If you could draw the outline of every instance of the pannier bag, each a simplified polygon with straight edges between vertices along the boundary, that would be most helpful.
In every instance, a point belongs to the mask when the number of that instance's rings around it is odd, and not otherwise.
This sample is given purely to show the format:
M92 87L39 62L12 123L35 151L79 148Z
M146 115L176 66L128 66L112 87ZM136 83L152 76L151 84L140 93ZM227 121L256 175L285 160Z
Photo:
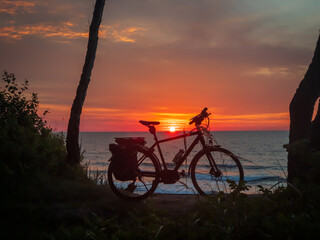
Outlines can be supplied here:
M145 145L145 140L141 137L134 138L115 138L115 142L118 144L110 144L109 149L113 155L109 161L111 161L113 166L113 173L116 179L122 181L135 180L137 176L138 171L137 148L138 145Z

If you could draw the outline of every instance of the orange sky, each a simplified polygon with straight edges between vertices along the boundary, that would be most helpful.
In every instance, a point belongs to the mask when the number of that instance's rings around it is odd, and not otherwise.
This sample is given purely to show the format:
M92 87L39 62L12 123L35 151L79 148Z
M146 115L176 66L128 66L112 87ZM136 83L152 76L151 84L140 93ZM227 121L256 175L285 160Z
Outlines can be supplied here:
M142 119L160 121L159 130L168 130L172 125L178 129L188 128L188 119L197 114L206 106L212 114L211 130L287 130L289 126L288 105L311 60L318 33L320 18L320 1L314 0L301 1L295 0L271 1L217 1L193 0L178 1L166 0L160 1L124 0L122 1L107 1L101 28L96 60L81 120L81 131L142 131L147 130L137 122ZM67 1L57 0L47 1L33 0L10 1L0 0L0 69L15 73L20 80L27 78L33 91L38 92L40 100L40 112L49 109L48 122L56 131L66 131L71 105L74 98L84 61L88 32L94 1Z

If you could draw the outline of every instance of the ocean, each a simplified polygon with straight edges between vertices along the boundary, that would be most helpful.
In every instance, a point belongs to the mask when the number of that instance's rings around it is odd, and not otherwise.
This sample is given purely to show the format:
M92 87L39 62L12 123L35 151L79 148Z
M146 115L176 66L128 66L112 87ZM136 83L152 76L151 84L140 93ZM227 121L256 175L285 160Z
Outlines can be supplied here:
M240 161L243 167L245 180L250 188L249 193L258 193L258 184L266 188L271 188L274 186L285 186L287 173L287 153L283 146L288 143L288 131L220 131L218 132L211 132L218 144L223 148L227 149L240 158ZM81 149L84 157L83 163L88 163L90 172L93 173L99 172L106 173L111 155L109 148L109 144L114 142L114 137L145 137L147 143L146 146L150 146L154 143L153 136L148 132L80 132ZM185 177L175 184L159 184L156 193L187 194L192 194L196 192L189 177ZM184 142L182 138L174 141L163 143L161 147L165 160L168 164L169 168L173 165L172 160L179 149L184 149ZM193 157L201 148L200 144L192 151L184 165L179 169L187 171L188 165L191 161ZM179 135L180 133L157 132L158 140ZM194 136L186 138L187 147L193 142ZM160 160L160 157L157 150L156 154Z

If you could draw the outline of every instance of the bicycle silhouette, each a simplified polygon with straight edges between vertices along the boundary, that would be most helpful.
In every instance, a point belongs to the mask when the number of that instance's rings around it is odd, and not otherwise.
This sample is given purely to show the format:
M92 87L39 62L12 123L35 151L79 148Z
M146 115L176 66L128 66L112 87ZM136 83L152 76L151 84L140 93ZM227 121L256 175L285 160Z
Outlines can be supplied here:
M141 200L146 198L152 194L156 189L159 183L169 184L173 184L180 180L181 174L187 177L191 177L193 185L200 195L206 195L213 194L221 192L229 193L233 190L229 187L228 179L237 184L243 181L244 175L241 164L238 158L228 150L220 147L220 145L213 145L211 139L207 145L203 136L209 132L207 130L210 123L209 117L210 113L207 113L207 108L204 108L200 114L192 118L189 124L195 124L195 128L191 132L174 137L158 140L155 126L161 124L158 122L138 121L143 125L149 128L149 132L154 136L155 143L150 147L143 146L144 138L134 138L137 140L138 168L135 178L127 181L120 181L115 178L114 173L114 165L112 161L109 165L108 172L108 180L110 187L115 194L119 197L126 200ZM174 159L175 165L174 169L169 169L163 155L160 145L162 143L182 138L190 137L191 136L197 136L187 149L185 153L179 152ZM202 148L193 158L189 166L187 174L183 169L179 174L179 169L194 148L199 142ZM154 153L157 147L160 159ZM205 126L201 125L204 121L208 122Z

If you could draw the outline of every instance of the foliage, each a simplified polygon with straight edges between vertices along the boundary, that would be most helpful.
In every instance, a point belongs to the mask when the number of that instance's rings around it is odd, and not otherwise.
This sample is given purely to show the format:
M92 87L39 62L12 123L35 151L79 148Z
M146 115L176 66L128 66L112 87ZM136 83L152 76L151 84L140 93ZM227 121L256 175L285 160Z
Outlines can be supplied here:
M4 73L2 80L5 85L0 91L0 180L2 196L0 200L0 228L2 239L93 239L204 239L320 239L320 187L316 183L318 168L309 171L311 182L307 185L299 185L299 190L291 185L271 189L260 186L258 191L263 194L251 195L244 194L249 188L244 181L238 185L232 181L228 183L232 191L231 195L220 193L214 196L200 198L194 209L187 209L178 213L166 211L166 206L154 208L150 198L143 202L131 203L118 200L104 184L97 185L87 179L83 169L76 167L69 167L66 163L66 150L62 134L54 134L37 111L39 102L36 94L31 94L28 99L25 94L28 87L27 81L19 87L13 74ZM301 142L288 146L288 151L293 152L312 164L319 162L320 157L319 152L311 150L307 142ZM103 181L103 177L97 171L95 178L97 182Z
M101 195L102 190L89 180L81 167L70 167L66 162L66 151L64 135L53 133L51 128L47 126L43 116L48 113L46 111L41 116L38 112L39 101L36 93L27 93L29 82L25 80L21 85L17 83L15 76L11 73L4 72L0 86L0 187L1 191L0 206L1 215L0 230L4 239L25 239L32 238L37 239L43 232L40 228L46 228L45 232L49 231L47 223L54 227L56 222L46 215L52 210L46 208L47 205L60 203L63 207L61 211L66 211L67 205L76 199L80 201L88 201Z
M32 93L30 99L24 96L25 92L28 88L29 84L28 80L25 80L19 87L16 81L15 74L11 73L4 72L2 76L2 82L5 83L5 88L0 90L0 102L1 106L0 115L0 124L10 126L17 126L17 125L26 127L41 131L41 130L45 128L45 123L42 118L37 114L37 110L39 103L38 98L36 93ZM46 111L43 115L44 115L48 112Z
M246 184L246 181L240 181L240 182L238 185L235 181L228 179L227 180L227 184L228 182L230 189L233 191L230 194L234 199L239 197L243 197L244 196L244 192L248 191L251 187Z
M28 88L29 84L26 79L22 84L18 84L14 74L10 73L4 72L2 76L2 81L0 85L0 185L1 189L6 193L1 200L6 201L29 199L45 199L49 197L49 193L54 198L55 187L53 182L62 180L57 178L62 176L66 179L70 178L82 181L87 181L81 168L70 168L66 162L66 150L64 136L60 134L53 133L51 128L47 126L44 117L49 111L45 111L41 116L38 112L39 101L36 93L28 93ZM51 192L45 189L51 189ZM45 194L40 192L44 190Z
M0 88L0 154L1 158L0 165L1 184L5 189L15 183L19 184L27 180L29 176L37 171L43 171L47 170L52 172L59 171L59 165L65 157L65 152L64 141L61 135L53 135L51 129L45 126L46 122L44 121L43 116L39 116L37 111L39 103L38 98L36 93L32 93L28 99L26 92L29 86L27 79L19 86L13 73L4 72L2 76L2 82L5 86ZM43 115L47 114L46 110Z
M319 190L312 187L301 194L290 188L279 188L270 192L264 191L265 195L256 195L252 196L241 193L235 196L220 193L214 196L200 199L195 209L174 214L165 211L158 209L150 207L151 200L141 203L131 203L115 200L112 205L104 204L97 209L97 203L90 207L91 211L84 217L67 218L68 224L57 221L54 215L47 219L47 226L52 226L39 232L34 232L32 236L36 237L40 236L44 239L160 239L284 239L318 239L320 235L320 223ZM107 214L101 215L102 211Z

